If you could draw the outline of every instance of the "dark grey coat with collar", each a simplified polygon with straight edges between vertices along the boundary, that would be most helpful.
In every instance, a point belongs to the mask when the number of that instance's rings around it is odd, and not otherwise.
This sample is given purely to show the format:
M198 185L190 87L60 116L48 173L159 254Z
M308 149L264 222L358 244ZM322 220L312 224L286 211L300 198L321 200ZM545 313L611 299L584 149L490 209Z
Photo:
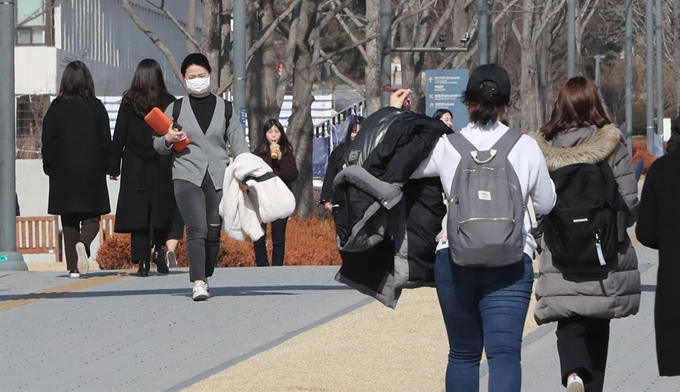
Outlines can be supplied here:
M640 300L641 286L636 253L631 244L630 237L626 236L625 242L619 245L617 262L607 266L568 268L553 261L549 250L543 244L539 262L539 276L535 288L536 304L534 315L538 325L577 315L605 319L621 318L638 313ZM629 209L628 228L635 223L639 204L636 179L634 175L631 158L623 141L620 131L613 126L609 125L598 130L594 127L573 129L561 133L548 143L540 134L533 134L545 156L549 171L553 171L561 167L577 163L596 163L606 160L611 167L621 195Z

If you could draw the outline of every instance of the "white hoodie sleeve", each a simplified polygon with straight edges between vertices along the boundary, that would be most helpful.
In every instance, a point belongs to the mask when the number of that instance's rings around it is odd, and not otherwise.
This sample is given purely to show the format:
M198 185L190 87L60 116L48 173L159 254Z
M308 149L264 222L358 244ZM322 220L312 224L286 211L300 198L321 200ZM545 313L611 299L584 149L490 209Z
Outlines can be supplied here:
M556 202L556 194L554 184L550 177L546 162L543 154L535 141L531 145L531 151L526 151L537 158L536 163L530 166L530 185L529 194L532 200L534 209L537 214L548 214L553 208Z

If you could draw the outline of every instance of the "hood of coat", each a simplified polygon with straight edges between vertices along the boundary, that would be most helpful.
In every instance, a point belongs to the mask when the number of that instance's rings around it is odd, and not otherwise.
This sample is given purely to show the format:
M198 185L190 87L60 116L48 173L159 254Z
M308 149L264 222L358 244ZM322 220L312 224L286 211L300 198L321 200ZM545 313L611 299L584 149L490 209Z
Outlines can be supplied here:
M562 132L551 141L547 141L540 132L533 133L532 135L536 140L545 157L549 171L553 171L562 167L579 163L596 164L605 160L615 151L622 139L622 135L619 129L612 125L607 125L602 128L598 129L594 127L582 128L576 128Z

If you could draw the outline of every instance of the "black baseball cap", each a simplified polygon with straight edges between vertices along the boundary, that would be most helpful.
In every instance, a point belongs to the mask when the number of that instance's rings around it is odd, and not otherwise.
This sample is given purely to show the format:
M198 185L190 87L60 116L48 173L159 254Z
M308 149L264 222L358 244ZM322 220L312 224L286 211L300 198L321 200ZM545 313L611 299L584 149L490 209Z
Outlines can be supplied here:
M498 64L485 64L477 67L470 74L466 89L467 91L477 93L481 95L483 99L487 99L502 103L506 103L510 101L511 88L510 79L506 70Z

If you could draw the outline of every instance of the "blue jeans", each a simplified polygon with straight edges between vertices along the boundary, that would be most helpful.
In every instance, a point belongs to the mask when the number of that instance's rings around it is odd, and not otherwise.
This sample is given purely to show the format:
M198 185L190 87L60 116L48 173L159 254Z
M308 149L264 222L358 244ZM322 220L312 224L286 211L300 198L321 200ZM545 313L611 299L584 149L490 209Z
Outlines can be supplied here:
M446 392L477 392L479 388L479 367L483 349L485 347L489 368L489 392L521 392L521 347L524 325L533 285L533 268L531 258L525 254L523 261L497 268L459 266L452 261L448 248L437 252L435 267L435 276L436 288L446 327L450 349L446 377Z

